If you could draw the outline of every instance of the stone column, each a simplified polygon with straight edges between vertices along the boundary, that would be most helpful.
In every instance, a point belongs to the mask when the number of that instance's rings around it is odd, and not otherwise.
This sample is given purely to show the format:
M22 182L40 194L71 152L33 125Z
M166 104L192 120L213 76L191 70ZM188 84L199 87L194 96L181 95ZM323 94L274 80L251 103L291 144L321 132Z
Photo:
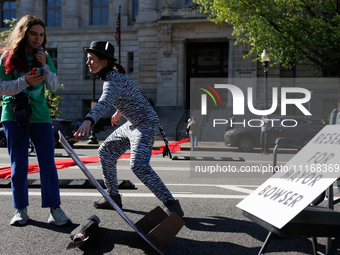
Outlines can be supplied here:
M161 37L163 50L163 54L166 56L169 56L171 53L171 46L172 48L171 41L171 35L172 31L171 28L171 24L166 24L162 26L161 31Z
M142 12L157 12L157 1L155 0L141 0L140 2L143 7Z
M147 23L155 21L161 18L160 17L161 12L157 10L157 1L155 0L140 0L139 3L139 14L137 18L137 23Z
M115 4L116 5L115 12L116 10L116 15L118 15L119 11L119 6L121 6L121 17L128 16L128 2L130 1L123 0L119 0L118 2L117 0L117 5Z
M177 105L179 106L183 106L185 105L185 101L186 95L185 96L186 90L186 86L185 88L186 83L186 79L184 70L186 69L185 64L185 41L184 39L180 39L178 43L178 63L177 70L178 68L177 91Z
M128 4L129 1L126 0L119 0L115 5L114 10L114 14L115 12L116 16L114 16L114 25L116 25L117 18L119 13L119 5L121 8L121 18L120 22L122 30L122 31L126 30L125 27L130 23L129 19ZM132 0L130 1L131 3L132 1Z
M172 16L172 2L169 0L164 0L162 8L162 16L168 16L166 17Z
M79 18L80 16L80 0L69 0L64 2L66 2L66 17L69 18Z
M24 16L28 14L35 14L35 1L33 0L21 0L20 3L20 16Z
M65 2L65 8L66 14L65 12L65 17L62 21L62 25L63 29L74 29L79 27L80 15L80 0L68 0L66 1Z

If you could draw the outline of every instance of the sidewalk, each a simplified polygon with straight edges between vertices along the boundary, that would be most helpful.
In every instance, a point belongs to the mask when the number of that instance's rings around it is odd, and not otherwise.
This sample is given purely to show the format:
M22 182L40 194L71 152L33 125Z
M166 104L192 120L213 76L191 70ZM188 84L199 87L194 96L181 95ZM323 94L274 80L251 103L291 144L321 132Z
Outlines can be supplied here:
M202 141L198 143L198 147L195 148L195 150L200 151L219 151L240 152L237 147L232 147L226 146L225 147L224 142L208 142ZM73 145L74 150L75 149L94 149L98 148L102 144L103 140L99 140L97 144L88 144L87 141L89 140L80 140L79 142ZM297 153L297 149L278 148L278 153ZM160 139L159 140L155 140L153 147L154 151L160 149L160 146L164 145L164 141ZM190 142L189 142L178 144L181 146L181 150L186 151L190 151ZM261 148L254 148L252 152L257 153L261 153ZM170 144L176 141L169 141ZM269 150L272 152L272 149Z

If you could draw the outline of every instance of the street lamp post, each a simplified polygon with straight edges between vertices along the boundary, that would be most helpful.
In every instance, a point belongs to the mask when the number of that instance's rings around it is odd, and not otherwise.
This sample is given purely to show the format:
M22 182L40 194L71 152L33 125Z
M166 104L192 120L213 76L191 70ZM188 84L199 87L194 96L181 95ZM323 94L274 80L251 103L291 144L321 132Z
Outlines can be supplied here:
M268 109L268 86L267 82L268 74L268 64L270 60L270 54L264 49L261 55L261 59L264 64L265 64L264 68L265 80L265 109Z
M98 144L98 143L95 133L95 126L94 124L91 128L91 134L88 141L86 142L89 144ZM95 78L96 74L93 73L93 88L92 95L91 110L92 110L95 104Z

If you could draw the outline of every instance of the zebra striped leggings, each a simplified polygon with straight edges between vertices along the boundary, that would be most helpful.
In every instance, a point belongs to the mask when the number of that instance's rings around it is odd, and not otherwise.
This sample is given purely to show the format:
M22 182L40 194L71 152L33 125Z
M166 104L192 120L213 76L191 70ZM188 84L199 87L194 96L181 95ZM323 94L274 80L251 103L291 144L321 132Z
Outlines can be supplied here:
M147 125L143 124L133 128L131 123L128 120L126 123L112 133L103 143L98 149L98 153L104 182L107 188L107 192L112 195L116 195L120 192L118 191L117 170L116 166L118 158L127 150L130 149L131 153L130 167L134 173L153 193L157 198L163 202L170 200L174 200L173 196L160 178L150 166L150 161L153 143L154 143L154 136L159 126L151 125Z

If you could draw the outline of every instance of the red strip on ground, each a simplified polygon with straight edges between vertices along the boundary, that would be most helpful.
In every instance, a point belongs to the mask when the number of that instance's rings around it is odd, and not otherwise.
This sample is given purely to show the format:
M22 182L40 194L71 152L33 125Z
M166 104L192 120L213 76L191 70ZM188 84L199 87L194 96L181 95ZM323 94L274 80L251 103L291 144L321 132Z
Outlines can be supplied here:
M72 160L74 159L63 159L61 160L55 160L56 167L57 169L61 169L76 165L76 163ZM180 145L178 145L182 143L189 142L189 138L183 138L182 140L168 144L171 151L172 152L180 151L181 149ZM11 168L10 166L8 167L4 167L0 168L0 178L2 179L6 179L11 177ZM80 159L85 164L98 163L99 161L98 156L94 156L90 157L86 157ZM28 174L39 172L39 170L38 163L31 163L28 167ZM159 150L152 150L152 155L162 154L163 153L163 149L166 145L162 145ZM130 153L125 153L118 159L129 158L130 158Z

